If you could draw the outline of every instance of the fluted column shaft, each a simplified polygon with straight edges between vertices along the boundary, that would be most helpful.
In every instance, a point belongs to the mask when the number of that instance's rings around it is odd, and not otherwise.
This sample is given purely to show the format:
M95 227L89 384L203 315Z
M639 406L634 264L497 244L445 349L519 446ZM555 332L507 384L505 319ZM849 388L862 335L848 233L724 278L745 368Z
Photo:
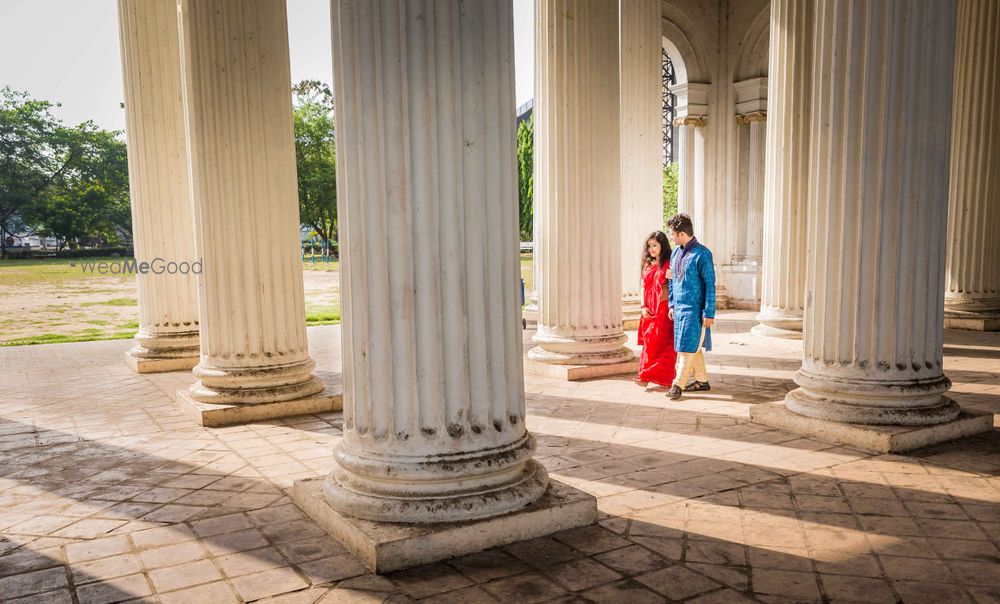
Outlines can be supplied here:
M656 0L630 0L620 3L621 133L621 164L622 288L626 315L632 311L638 312L641 292L640 257L645 238L653 231L663 229L662 158L662 118L661 33L660 2Z
M522 507L543 493L548 482L544 469L530 458L535 444L526 430L519 308L519 259L515 151L512 9L510 3L449 0L418 2L374 2L335 0L332 7L336 136L338 149L338 196L342 258L345 404L344 440L335 453L338 467L327 479L324 493L335 508L352 516L388 522L435 522L484 518Z
M765 180L766 132L766 112L757 112L739 117L741 121L749 127L747 206L746 222L744 226L746 234L746 246L744 250L745 256L749 259L759 260L762 255L763 203Z
M760 314L756 317L760 324L753 329L754 334L797 339L802 337L802 320L805 304L807 205L813 57L814 3L810 0L771 0L768 93L770 114L767 124L767 142L764 190L763 258Z
M952 127L945 306L946 320L958 326L969 320L992 329L1000 329L1000 188L1000 93L1000 5L994 0L959 0L958 6Z
M621 221L620 186L620 99L618 49L618 1L610 0L578 2L571 0L536 0L535 196L539 226L538 256L540 271L539 326L529 358L543 363L588 365L615 363L633 358L622 329Z
M688 214L695 222L695 234L703 232L705 208L705 187L704 172L705 150L705 132L706 118L701 116L692 116L674 119L677 134L678 162L678 212Z
M319 393L324 386L311 372L314 366L307 349L303 287L299 253L297 188L291 106L290 74L285 0L180 0L180 8L184 86L197 246L204 265L199 280L201 328L201 361L193 371L200 379L189 392L195 401L213 403L255 403L291 400Z
M197 291L195 236L190 197L184 122L176 0L119 0L118 10L123 74L134 251L137 263L148 262L150 270L136 274L139 308L138 344L129 352L131 365L142 372L192 368L198 359L199 333Z
M814 418L851 423L907 425L932 424L956 418L958 406L944 395L951 386L942 369L944 252L947 210L947 175L941 168L949 158L950 122L938 117L950 114L953 65L955 3L947 0L879 0L848 2L823 0L818 7L809 182L808 256L803 366L794 379L800 388L788 394L785 402L790 410Z

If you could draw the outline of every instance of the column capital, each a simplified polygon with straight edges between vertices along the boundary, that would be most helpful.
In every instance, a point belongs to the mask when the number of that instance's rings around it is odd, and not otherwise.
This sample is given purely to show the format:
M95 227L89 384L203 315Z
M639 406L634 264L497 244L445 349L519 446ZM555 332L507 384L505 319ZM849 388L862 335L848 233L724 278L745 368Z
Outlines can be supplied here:
M759 112L766 112L767 108L768 88L768 77L756 77L740 81L733 84L733 88L735 95L735 100L736 114L743 115Z
M707 116L687 116L675 118L672 123L675 127L685 126L705 127L707 123Z
M767 114L766 111L757 111L751 113L739 115L736 116L736 121L737 125L745 125L765 122Z

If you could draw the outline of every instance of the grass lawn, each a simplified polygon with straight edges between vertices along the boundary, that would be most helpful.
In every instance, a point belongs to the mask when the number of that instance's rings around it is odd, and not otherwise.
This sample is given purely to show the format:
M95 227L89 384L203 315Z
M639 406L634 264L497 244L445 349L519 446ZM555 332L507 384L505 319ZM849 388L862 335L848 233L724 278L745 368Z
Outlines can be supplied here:
M114 275L83 271L83 263L117 260L108 258L47 258L26 260L0 260L0 346L5 346L131 338L138 327L138 311L134 275ZM303 263L307 325L338 324L341 319L339 276L339 262L308 258ZM528 291L533 287L531 255L521 255L521 273Z

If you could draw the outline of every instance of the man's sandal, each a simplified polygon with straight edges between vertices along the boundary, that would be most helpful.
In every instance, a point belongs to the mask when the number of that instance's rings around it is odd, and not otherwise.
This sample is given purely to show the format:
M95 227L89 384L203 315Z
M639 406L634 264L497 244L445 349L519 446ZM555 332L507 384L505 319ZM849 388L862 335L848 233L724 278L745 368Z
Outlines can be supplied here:
M682 395L682 391L679 386L673 385L668 392L667 395L671 400L676 400L680 399Z
M711 385L707 382L703 382L695 381L683 389L688 392L707 391L711 389Z

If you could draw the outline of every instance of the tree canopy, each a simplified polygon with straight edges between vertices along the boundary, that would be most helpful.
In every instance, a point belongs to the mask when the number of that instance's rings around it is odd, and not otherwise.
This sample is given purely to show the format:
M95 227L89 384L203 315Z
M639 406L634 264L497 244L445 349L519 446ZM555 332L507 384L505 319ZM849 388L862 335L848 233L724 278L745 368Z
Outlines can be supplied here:
M293 87L293 111L300 217L300 222L310 227L323 241L327 249L336 249L337 231L336 158L334 137L333 96L328 85L314 80L304 80Z
M102 130L89 121L74 127L66 126L51 113L59 105L43 100L32 99L27 93L5 87L0 90L0 254L5 255L8 236L21 231L54 235L62 241L117 243L128 238L131 229L126 148L119 131Z

